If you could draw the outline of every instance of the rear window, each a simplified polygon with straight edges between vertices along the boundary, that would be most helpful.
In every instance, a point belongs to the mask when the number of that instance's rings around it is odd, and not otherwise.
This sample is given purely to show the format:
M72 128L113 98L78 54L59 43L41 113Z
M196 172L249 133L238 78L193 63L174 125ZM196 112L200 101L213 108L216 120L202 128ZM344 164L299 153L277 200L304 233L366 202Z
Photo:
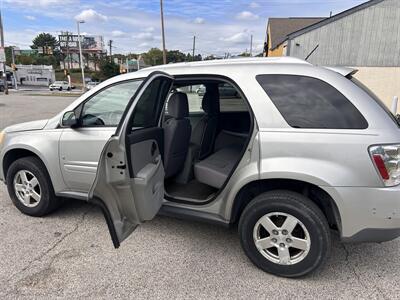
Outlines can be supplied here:
M324 81L310 77L294 75L258 75L256 78L259 83L290 126L296 128L331 129L366 129L368 125L367 121L352 103L336 89Z

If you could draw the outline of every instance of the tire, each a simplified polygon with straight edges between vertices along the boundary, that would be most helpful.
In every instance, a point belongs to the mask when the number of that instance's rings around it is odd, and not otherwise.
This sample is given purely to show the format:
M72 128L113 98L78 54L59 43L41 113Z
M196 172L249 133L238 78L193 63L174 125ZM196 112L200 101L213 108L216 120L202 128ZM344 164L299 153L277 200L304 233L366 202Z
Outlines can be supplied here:
M61 87L60 86L59 91L62 91L64 89Z
M329 256L331 249L331 239L329 226L325 217L319 208L312 201L300 194L290 191L278 190L264 193L253 199L247 206L241 216L238 228L242 247L246 254L255 265L266 272L279 276L292 278L306 275L322 266ZM284 228L293 228L285 225L287 220L294 220L295 228L288 233ZM291 246L300 245L303 250ZM262 224L270 227L268 232ZM256 245L256 241L258 241L259 251ZM264 221L273 221L271 223ZM275 228L279 230L270 230Z
M61 204L61 200L55 196L54 189L47 171L43 163L37 157L24 157L13 162L8 170L6 179L8 192L11 199L15 206L24 214L36 217L40 217L50 213L57 208ZM26 189L22 188L23 182L23 172L31 184L33 190L31 193L32 195L29 200L22 202L25 198L21 195L26 193ZM16 191L16 184L19 184L19 188L25 189L22 191ZM38 184L34 185L34 181L32 179L36 177ZM37 195L41 196L37 201Z
M50 89L50 91L53 91L53 89Z

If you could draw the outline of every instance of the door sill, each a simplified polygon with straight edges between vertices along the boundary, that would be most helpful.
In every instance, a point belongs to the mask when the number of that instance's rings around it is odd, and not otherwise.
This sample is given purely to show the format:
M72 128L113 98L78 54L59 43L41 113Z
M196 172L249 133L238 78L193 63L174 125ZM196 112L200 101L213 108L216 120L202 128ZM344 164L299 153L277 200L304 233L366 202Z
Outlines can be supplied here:
M88 201L88 193L82 192L67 191L57 192L56 195L57 197L70 198L84 201Z

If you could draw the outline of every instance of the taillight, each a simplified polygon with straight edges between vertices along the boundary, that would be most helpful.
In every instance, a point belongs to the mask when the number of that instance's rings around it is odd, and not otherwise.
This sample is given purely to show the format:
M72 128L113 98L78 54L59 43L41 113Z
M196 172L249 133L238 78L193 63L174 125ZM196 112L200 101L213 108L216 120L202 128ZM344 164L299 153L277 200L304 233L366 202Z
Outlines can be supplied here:
M376 168L386 187L387 186L394 186L400 184L400 145L382 145L378 146L373 146L369 148L370 154Z

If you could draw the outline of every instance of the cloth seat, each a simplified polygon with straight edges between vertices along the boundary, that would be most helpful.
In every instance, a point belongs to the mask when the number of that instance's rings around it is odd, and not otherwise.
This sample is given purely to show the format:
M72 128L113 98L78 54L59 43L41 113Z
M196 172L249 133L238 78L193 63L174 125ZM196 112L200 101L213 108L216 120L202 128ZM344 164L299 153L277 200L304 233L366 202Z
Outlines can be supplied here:
M177 174L183 167L185 161L189 146L191 134L191 125L189 119L187 118L189 114L188 103L188 99L185 93L178 92L171 95L168 102L168 113L170 117L163 125L164 131L164 160L165 178L171 177Z
M194 173L196 180L200 182L211 186L220 189L224 184L233 169L240 158L242 151L242 147L238 146L234 146L221 149L209 156L205 159L196 163L194 166Z
M191 141L194 144L199 146L199 159L203 159L212 153L217 132L218 125L219 105L219 96L217 91L209 92L208 90L204 95L202 101L202 108L205 114L199 121L196 125L193 130Z

